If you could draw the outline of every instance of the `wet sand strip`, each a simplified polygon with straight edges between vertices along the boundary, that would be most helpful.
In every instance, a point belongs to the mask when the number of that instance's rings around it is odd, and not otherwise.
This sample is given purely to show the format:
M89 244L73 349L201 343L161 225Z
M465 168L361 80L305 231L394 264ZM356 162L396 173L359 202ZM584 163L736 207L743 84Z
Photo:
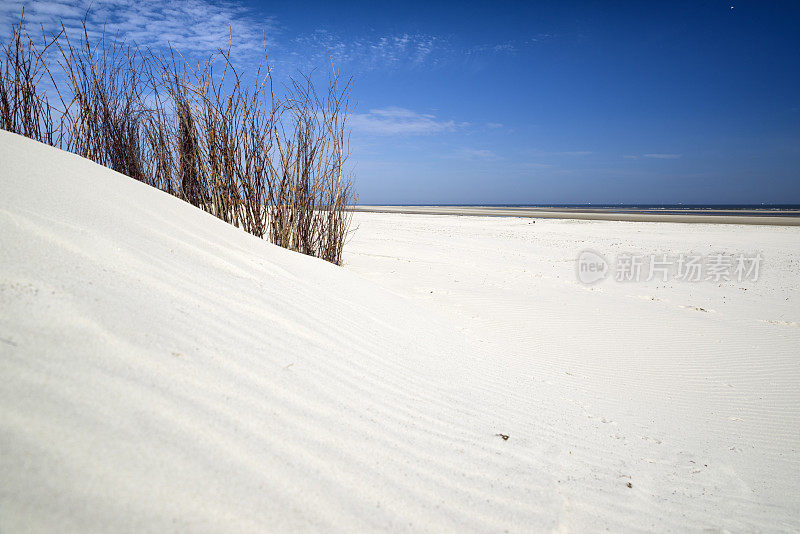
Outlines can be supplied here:
M449 206L389 206L364 205L352 207L353 211L412 214L478 216L539 218L649 222L761 225L790 226L800 226L800 217L798 212L789 210L743 210L739 214L736 210L708 209L686 209L684 213L677 213L673 208L664 213L659 210L636 210L609 208L557 208L511 207Z

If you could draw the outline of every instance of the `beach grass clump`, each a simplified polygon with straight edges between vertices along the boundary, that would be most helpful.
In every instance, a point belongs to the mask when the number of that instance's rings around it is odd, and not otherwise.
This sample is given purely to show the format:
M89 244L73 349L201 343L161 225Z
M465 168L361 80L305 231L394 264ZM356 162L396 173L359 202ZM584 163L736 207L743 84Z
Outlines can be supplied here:
M344 80L332 69L325 92L319 92L309 74L290 79L276 92L267 56L250 78L235 69L230 46L191 64L176 50L161 52L141 49L102 35L92 39L84 21L82 36L71 35L63 25L58 35L42 36L40 45L24 30L24 11L8 43L0 53L0 128L74 153L173 195L235 226L283 247L340 264L352 214L347 208L356 201L353 176L348 170L351 79Z

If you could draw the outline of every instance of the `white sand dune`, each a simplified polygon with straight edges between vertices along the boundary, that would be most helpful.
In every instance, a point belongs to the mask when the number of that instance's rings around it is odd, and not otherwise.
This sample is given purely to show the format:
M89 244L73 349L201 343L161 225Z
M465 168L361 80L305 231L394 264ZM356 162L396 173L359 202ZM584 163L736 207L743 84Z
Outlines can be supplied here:
M800 387L798 308L800 237L796 228L732 227L554 221L530 225L528 220L361 214L343 268L272 246L169 196L82 159L0 131L0 532L75 531L497 531L676 530L787 531L800 529L799 495ZM745 289L686 284L665 287L604 284L593 291L574 282L574 259L578 249L612 247L763 251L771 269Z

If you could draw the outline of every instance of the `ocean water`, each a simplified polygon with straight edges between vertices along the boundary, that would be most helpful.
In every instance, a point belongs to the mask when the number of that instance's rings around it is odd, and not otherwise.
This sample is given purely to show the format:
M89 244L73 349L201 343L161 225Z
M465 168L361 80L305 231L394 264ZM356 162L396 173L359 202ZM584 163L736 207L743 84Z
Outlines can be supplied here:
M449 203L445 204L401 204L405 206L438 206L447 207L462 206L477 207L520 208L575 208L598 209L627 209L650 210L741 210L747 211L766 210L783 210L800 211L800 204L605 204L601 203L569 204L544 203L538 204L454 204Z
M568 204L544 203L540 204L406 204L402 206L424 206L453 207L460 206L494 208L519 208L593 210L621 213L634 213L693 214L722 215L734 213L743 215L748 213L766 216L772 215L781 216L800 217L800 204L604 204L600 203Z

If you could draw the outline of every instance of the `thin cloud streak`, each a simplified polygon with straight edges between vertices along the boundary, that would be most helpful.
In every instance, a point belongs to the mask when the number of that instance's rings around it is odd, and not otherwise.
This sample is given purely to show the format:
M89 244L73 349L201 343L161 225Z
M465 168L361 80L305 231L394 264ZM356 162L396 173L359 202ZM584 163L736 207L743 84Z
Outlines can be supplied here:
M352 69L364 72L379 69L412 68L438 63L440 57L447 55L450 46L445 39L433 35L404 33L366 38L345 39L338 34L324 29L320 29L295 38L291 44L291 54L302 63L316 65L332 61L337 66L346 65Z
M579 157L591 155L596 153L593 151L583 150L561 151L547 151L535 149L527 150L526 153L531 156L542 157L548 157L552 156L561 157Z
M653 159L662 159L667 160L674 159L678 159L682 157L682 154L658 153L647 153L649 154L635 155L622 155L623 159L635 160L640 158Z
M651 153L649 154L643 154L641 157L651 159L678 159L682 157L682 154L655 153Z
M353 115L350 122L354 132L358 133L384 136L391 135L421 135L453 131L459 126L453 120L443 121L430 114L423 114L399 107L387 107L385 108L373 109L366 113Z
M456 152L451 156L456 159L463 159L473 161L494 161L503 159L491 150L485 149L478 149L465 147L454 151Z
M522 43L506 42L465 47L454 42L452 38L445 36L420 33L399 33L357 37L353 38L325 29L319 29L295 38L290 46L293 55L307 64L313 66L332 61L337 66L343 65L355 72L366 72L378 70L390 70L432 68L450 65L463 65L465 59L487 58L514 54L532 45L528 42Z

